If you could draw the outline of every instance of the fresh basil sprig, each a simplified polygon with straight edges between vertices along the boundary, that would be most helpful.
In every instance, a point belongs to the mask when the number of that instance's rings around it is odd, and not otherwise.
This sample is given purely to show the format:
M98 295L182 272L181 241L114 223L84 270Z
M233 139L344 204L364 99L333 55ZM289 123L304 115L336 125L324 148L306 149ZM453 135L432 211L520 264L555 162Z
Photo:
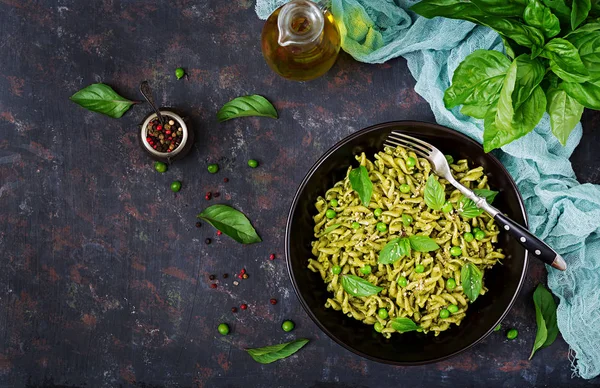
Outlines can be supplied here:
M420 326L410 319L405 317L398 317L400 318L396 318L391 321L391 327L395 330L400 333L404 333L412 331L420 330Z
M444 186L437 180L432 173L428 178L426 184L424 192L424 198L426 205L430 208L434 210L440 210L443 206L445 202L445 195Z
M366 280L355 275L347 274L342 276L342 286L347 293L353 296L358 297L364 297L377 294L384 289L372 284Z
M349 174L349 180L351 184L353 190L357 192L361 201L364 206L368 206L370 202L373 190L373 185L369 177L369 173L365 166L361 165L357 168L352 170Z
M119 95L108 85L100 83L90 85L79 91L70 97L70 100L88 110L103 114L113 118L119 118L137 102L129 100Z
M427 236L419 235L413 235L409 237L410 243L413 250L420 252L427 252L434 251L440 248L438 244L435 241L435 240Z
M382 264L393 264L401 258L410 255L412 250L420 252L428 252L436 250L440 248L438 244L434 240L427 236L417 235L411 235L413 236L392 239L384 246L379 255L378 262Z
M232 119L241 117L256 116L268 117L277 119L278 115L276 110L272 104L265 98L259 95L249 95L235 98L224 105L217 114L217 118L219 122L223 122Z
M294 354L310 341L307 339L299 339L294 341L259 348L247 349L246 350L251 357L256 361L262 364L268 364L281 359L286 358Z
M463 290L465 294L469 299L472 304L478 297L482 288L482 273L477 266L471 263L467 263L462 266L461 271L461 283Z
M533 298L535 307L536 315L537 331L535 340L530 357L529 356L530 361L537 350L550 346L555 340L559 331L557 324L556 310L557 308L556 304L552 295L542 284L539 284L534 292Z
M203 211L197 217L204 220L225 234L237 241L243 244L249 244L263 241L261 239L248 219L243 213L226 205L219 205L210 206Z
M476 206L475 202L468 198L463 195L459 201L459 205L457 211L461 216L467 219L477 217L483 214L484 210ZM498 193L499 192L495 191L484 189L473 189L474 193L479 196L485 198L488 204L492 204L493 201Z

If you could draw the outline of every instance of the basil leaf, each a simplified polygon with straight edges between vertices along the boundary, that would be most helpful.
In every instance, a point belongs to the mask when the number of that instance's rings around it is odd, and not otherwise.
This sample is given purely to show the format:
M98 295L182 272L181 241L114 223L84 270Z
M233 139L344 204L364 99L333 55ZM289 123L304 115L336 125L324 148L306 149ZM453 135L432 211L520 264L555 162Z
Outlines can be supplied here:
M539 28L544 34L546 38L551 38L557 35L560 31L560 21L551 11L548 7L544 6L539 0L530 0L523 14L523 19L528 25Z
M513 40L518 44L529 48L538 47L543 47L545 42L544 34L538 29L524 24L516 20L499 18L492 16L487 16L482 18L476 18L476 21L483 25L491 28L495 30L500 34Z
M559 331L557 324L556 312L557 306L551 293L541 284L539 284L534 293L533 297L536 313L537 332L533 348L529 359L531 359L537 350L550 346L555 340Z
M217 114L217 118L220 123L235 118L253 116L258 116L274 118L278 118L277 112L272 104L265 98L259 95L249 95L235 98L224 105Z
M126 99L117 94L111 87L105 84L99 83L87 86L71 96L70 100L76 103L86 109L95 112L101 113L113 118L120 118L132 105L138 103Z
M566 5L565 0L542 0L545 6L551 9L554 14L558 17L562 24L569 24L571 16L571 9Z
M479 119L484 119L490 107L489 105L467 104L462 106L460 111L462 114L470 116ZM491 104L495 104L497 102L497 98L496 100Z
M535 89L542 81L546 73L546 68L539 59L532 59L527 55L521 55L516 58L517 67L517 71L515 83L515 89L512 94L513 107L517 111L525 101L531 96Z
M415 322L408 318L404 317L398 317L400 318L396 318L391 321L391 327L395 330L400 333L404 333L417 330L420 329L420 325L419 327Z
M355 275L348 274L342 276L342 285L345 291L349 294L356 297L364 297L372 295L378 294L383 288L376 286L372 284L366 280Z
M476 206L475 202L468 198L464 196L460 199L459 204L457 211L463 218L467 219L477 217L483 214L484 210Z
M590 75L591 81L600 79L600 23L591 23L583 26L577 30L567 35L565 38L577 48L580 58Z
M567 94L564 90L555 88L549 88L546 93L547 101L547 111L550 116L552 131L556 138L560 141L562 145L566 145L568 139L570 134L581 119L584 108L584 106Z
M462 0L423 0L409 8L412 10L412 11L424 17L429 18L440 16L456 19L468 20L473 21L472 16L484 16L484 13L475 5L469 2L466 2Z
M424 192L424 200L428 207L434 210L440 210L443 206L445 202L445 194L444 187L436 178L432 173L428 178L426 184Z
M465 294L469 299L472 304L478 297L482 288L482 274L478 267L471 263L467 263L462 266L461 271L461 283L463 290Z
M449 109L461 104L470 105L475 105L478 107L485 107L484 112L487 111L487 107L495 102L498 98L498 93L500 92L505 75L511 63L504 55L496 51L482 50L476 50L465 58L457 68L454 73L451 86L445 91L444 98L445 105Z
M352 170L349 175L349 179L353 190L357 192L361 201L364 206L368 206L371 198L373 189L373 185L369 177L368 171L365 166L362 165L357 168Z
M584 22L588 16L591 9L591 0L573 0L572 4L571 21L571 27L574 31L582 22Z
M197 217L204 220L225 234L237 241L243 244L248 244L260 242L262 241L246 216L241 212L226 205L214 205L207 208L201 213Z
M327 234L340 227L342 225L340 224L334 224L326 228L322 234L323 235Z
M438 244L435 241L435 240L427 236L419 235L413 235L408 237L412 249L419 252L427 252L434 251L440 248Z
M260 348L246 349L249 355L256 361L262 364L268 364L281 359L286 358L294 354L310 341L307 339L299 339L294 341Z
M591 109L600 110L600 80L596 83L586 82L584 83L564 82L560 84L560 88L566 91L568 95L576 100L585 107Z
M579 55L577 48L569 41L561 38L554 38L544 46L544 49L541 55L550 60L550 67L553 72L562 79L566 81L577 82L586 82L590 77L589 72L583 63Z
M512 46L511 41L507 38L503 36L500 36L504 46L506 54L510 59L514 59L516 56L515 52Z
M516 1L480 0L471 0L471 2L479 7L485 14L489 15L507 17L522 17L525 7L524 1Z
M384 247L379 254L378 262L382 264L392 264L397 261L404 256L410 255L411 251L411 246L410 242L408 238L395 238L397 239L390 240Z
M485 189L474 189L473 192L477 195L481 197L485 198L488 204L492 204L494 200L498 193L499 192L491 190Z

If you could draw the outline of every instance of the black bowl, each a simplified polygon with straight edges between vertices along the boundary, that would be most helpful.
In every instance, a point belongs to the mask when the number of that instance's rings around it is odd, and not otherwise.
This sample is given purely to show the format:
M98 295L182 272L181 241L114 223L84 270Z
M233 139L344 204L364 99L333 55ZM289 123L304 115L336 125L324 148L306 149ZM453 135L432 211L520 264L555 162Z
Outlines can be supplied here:
M398 365L415 365L435 362L452 356L473 346L491 333L507 314L515 301L526 274L528 259L527 253L520 244L504 233L499 234L498 248L502 248L507 257L503 263L486 272L484 280L489 291L470 305L466 317L459 326L455 326L437 336L415 332L393 335L389 340L375 332L372 326L348 317L340 311L326 309L324 305L329 294L320 275L309 270L306 265L311 255L311 242L313 238L313 217L316 212L314 205L318 196L344 177L349 165L357 165L354 156L364 151L369 158L382 149L385 139L392 130L402 131L427 141L457 159L465 158L477 165L483 166L488 176L491 188L501 192L495 199L494 205L514 220L526 226L526 215L522 199L513 180L499 161L494 156L485 153L480 145L471 139L453 130L431 123L407 121L401 121L376 125L359 131L342 140L323 155L314 165L303 180L293 200L287 223L285 244L288 268L294 288L303 307L318 326L332 339L347 349L359 355L375 361Z

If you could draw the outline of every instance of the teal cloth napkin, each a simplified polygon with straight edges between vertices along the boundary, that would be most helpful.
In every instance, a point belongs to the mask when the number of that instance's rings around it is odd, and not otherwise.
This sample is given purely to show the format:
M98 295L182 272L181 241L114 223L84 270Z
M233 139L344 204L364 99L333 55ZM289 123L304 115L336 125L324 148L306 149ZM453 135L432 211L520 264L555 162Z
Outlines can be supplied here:
M525 201L531 230L562 254L568 264L568 271L562 272L548 266L548 285L560 301L557 312L558 324L563 337L575 353L574 371L583 378L591 379L600 373L600 185L578 184L569 158L583 135L580 123L571 135L566 147L562 147L551 133L549 118L546 114L535 130L526 136L504 147L496 154L514 178ZM343 49L360 62L380 63L399 56L406 58L410 70L416 81L415 90L429 103L438 123L452 128L482 142L483 122L461 114L458 107L452 110L445 109L443 95L458 64L475 49L491 49L503 51L501 40L494 31L468 22L442 18L426 19L406 10L419 1L403 0L331 0L331 9L340 27ZM256 11L260 18L265 19L287 0L257 0Z

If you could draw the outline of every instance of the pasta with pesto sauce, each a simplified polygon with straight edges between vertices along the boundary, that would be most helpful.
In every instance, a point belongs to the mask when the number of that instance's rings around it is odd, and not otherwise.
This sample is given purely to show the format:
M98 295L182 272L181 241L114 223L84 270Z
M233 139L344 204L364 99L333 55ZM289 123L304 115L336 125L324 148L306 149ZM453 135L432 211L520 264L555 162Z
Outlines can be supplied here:
M466 315L469 300L461 284L461 268L470 262L482 273L504 258L502 251L495 248L499 232L494 220L485 213L469 218L461 216L462 194L441 177L439 181L444 188L445 200L453 205L451 211L433 210L426 205L424 192L427 180L433 172L428 161L401 147L386 149L374 155L374 161L368 160L364 153L355 157L360 165L365 167L372 185L372 196L366 207L352 187L349 177L353 167L348 168L345 179L338 182L321 197L317 199L314 220L314 240L312 244L312 257L308 261L308 269L320 273L330 295L325 306L337 310L366 324L372 325L388 339L395 331L391 321L396 318L410 318L424 333L433 332L436 336L453 325L459 325ZM416 235L429 236L440 248L429 252L412 251L391 264L381 264L377 259L384 246L395 238ZM472 189L489 189L487 177L482 167L470 168L467 160L460 160L450 165L453 176L464 185ZM376 294L363 297L353 296L342 287L343 276L355 275L382 289ZM385 232L377 228L378 222L386 225ZM487 290L483 284L478 294L484 294ZM440 312L450 307L451 314ZM387 314L377 313L384 308ZM478 231L477 238L471 238Z

